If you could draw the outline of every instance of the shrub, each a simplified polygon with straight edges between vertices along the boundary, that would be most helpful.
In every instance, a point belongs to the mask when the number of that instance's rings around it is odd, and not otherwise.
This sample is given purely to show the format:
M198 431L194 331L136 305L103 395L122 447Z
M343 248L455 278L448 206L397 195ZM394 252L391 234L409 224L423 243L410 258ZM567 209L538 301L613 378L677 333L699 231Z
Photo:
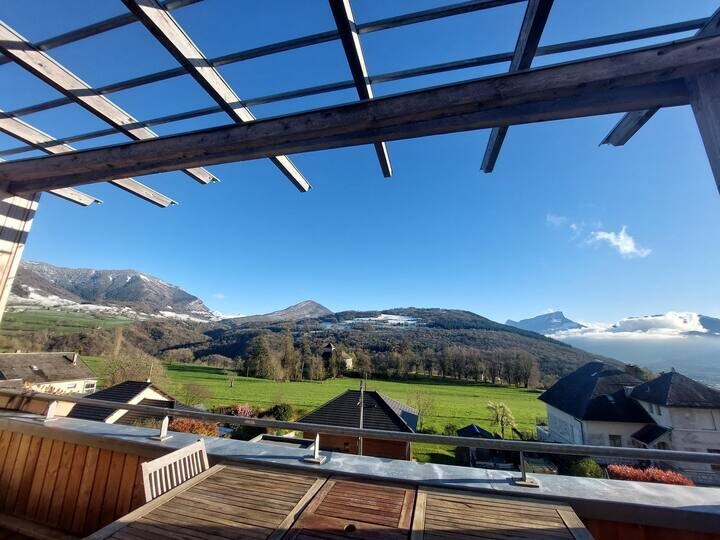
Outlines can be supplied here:
M282 403L274 405L266 412L271 416L280 421L288 421L292 420L293 416L293 409L291 405L286 403Z
M443 430L443 434L449 436L457 436L457 426L451 423L449 423L444 426Z
M573 476L593 478L602 478L602 470L598 464L593 460L589 458L583 458L572 462L567 466L567 473Z
M667 484L691 486L695 484L690 479L679 473L672 471L664 470L654 467L643 469L624 465L610 464L607 469L611 478L623 480L641 481Z
M247 417L252 417L255 415L255 411L253 407L248 404L244 404L236 403L229 406L227 414L234 416Z
M172 419L169 425L170 430L178 432L185 432L203 436L219 436L219 424L191 419L182 418Z

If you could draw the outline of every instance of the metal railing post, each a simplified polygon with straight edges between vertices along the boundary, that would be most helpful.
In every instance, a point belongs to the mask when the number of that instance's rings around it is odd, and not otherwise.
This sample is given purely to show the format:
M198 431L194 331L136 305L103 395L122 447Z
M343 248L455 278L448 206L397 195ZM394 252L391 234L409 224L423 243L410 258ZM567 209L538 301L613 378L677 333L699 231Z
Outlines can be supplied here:
M50 402L49 403L44 420L44 422L47 422L58 419L55 415L55 412L58 405L58 402L59 401L55 400Z
M302 458L302 461L309 463L318 464L318 465L322 464L326 461L327 457L320 454L320 434L316 433L314 445L314 450L312 455L309 455Z
M533 478L528 478L526 470L526 465L524 451L521 450L519 453L520 461L520 468L521 476L519 479L515 479L513 483L518 486L523 487L527 487L538 488L539 484L537 480Z
M162 441L168 440L168 439L172 438L172 435L168 435L169 421L169 417L165 416L162 421L159 435L151 436L150 439Z

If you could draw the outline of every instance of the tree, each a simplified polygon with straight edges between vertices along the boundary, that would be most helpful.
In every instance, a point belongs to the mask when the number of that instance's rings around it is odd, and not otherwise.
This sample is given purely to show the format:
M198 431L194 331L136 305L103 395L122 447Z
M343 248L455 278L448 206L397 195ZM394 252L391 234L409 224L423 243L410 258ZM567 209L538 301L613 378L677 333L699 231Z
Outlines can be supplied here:
M489 401L487 404L487 408L490 412L491 416L490 421L492 425L497 425L500 429L502 438L505 439L505 430L508 428L513 428L517 426L513 415L509 407L504 402L495 402Z
M184 348L168 349L162 352L162 358L169 361L174 362L192 362L194 359L194 354L192 350L188 348L182 347Z
M372 372L372 366L370 357L366 351L362 349L356 349L355 354L355 370L360 373L364 377L368 377Z
M250 350L250 355L252 366L253 375L260 378L264 378L276 380L280 378L280 367L271 353L268 341L267 335L263 333L254 338Z
M300 360L299 375L301 381L305 378L312 378L310 375L312 359L312 351L309 338L305 333L302 339L301 345Z
M167 377L166 372L162 364L156 359L148 355L140 353L136 355L122 356L113 356L106 362L103 373L103 377L107 386L112 386L128 380L135 381L141 381L150 380L159 386L165 386L167 383Z
M230 388L234 388L234 384L237 378L237 373L235 370L229 369L231 370L225 370L224 375L225 373L226 380L228 381Z
M180 392L183 397L184 403L188 405L193 406L200 404L204 401L212 398L212 394L208 388L202 385L194 383L182 385Z
M423 428L425 418L431 416L434 411L434 398L429 392L422 390L418 390L410 401L417 410L418 412L418 429L420 432Z
M301 379L301 375L297 352L292 334L288 331L285 335L284 341L284 345L281 362L283 374L286 379L297 380Z

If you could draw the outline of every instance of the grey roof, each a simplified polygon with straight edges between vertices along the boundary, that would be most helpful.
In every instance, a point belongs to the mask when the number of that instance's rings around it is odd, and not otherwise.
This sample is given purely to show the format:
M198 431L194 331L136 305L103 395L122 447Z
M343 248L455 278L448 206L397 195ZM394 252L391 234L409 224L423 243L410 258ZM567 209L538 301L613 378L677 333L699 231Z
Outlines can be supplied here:
M118 384L86 396L86 399L102 400L123 403L128 403L153 384L147 381L125 381ZM80 404L76 404L67 416L73 418L98 421L103 422L116 411L113 409L96 407Z
M98 379L93 371L73 352L44 352L40 353L0 353L0 380L19 379L29 383L44 383L86 379Z
M674 371L665 373L650 381L637 386L630 395L635 399L670 407L705 408L720 408L720 392Z
M391 431L414 432L417 427L417 411L375 391L364 391L363 428ZM298 420L301 423L328 425L359 428L359 417L360 409L358 405L360 398L360 390L348 390Z
M632 422L637 423L652 423L652 419L642 406L626 396L625 388L640 385L641 381L617 368L595 360L587 364L559 380L538 398L546 403L581 420Z
M495 436L490 432L480 427L475 424L470 424L456 431L457 435L463 437L468 437L488 439L495 439Z
M648 446L653 443L667 433L671 431L671 428L669 428L655 424L648 424L631 435L632 438Z

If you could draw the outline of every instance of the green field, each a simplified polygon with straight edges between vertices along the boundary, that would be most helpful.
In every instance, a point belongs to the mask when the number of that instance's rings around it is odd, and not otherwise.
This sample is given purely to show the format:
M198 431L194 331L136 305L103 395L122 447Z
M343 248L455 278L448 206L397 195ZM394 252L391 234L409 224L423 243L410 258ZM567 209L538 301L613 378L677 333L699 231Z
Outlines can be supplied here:
M25 331L50 330L54 333L71 333L89 329L108 328L130 324L132 320L123 318L108 318L96 316L92 314L54 311L33 309L22 311L9 311L4 314L0 328L0 334L9 335Z
M545 407L537 398L538 392L521 389L462 383L437 379L419 379L403 381L368 380L368 389L380 391L401 402L412 404L417 392L428 393L433 399L433 411L424 421L424 427L432 427L441 433L446 423L461 427L473 422L492 431L486 406L488 401L502 401L510 407L521 430L529 430L534 428L536 418L545 415ZM190 383L200 384L210 391L212 398L204 401L207 407L235 403L247 403L265 410L276 403L290 403L301 415L324 403L346 390L359 388L359 380L347 378L323 381L279 382L262 379L238 377L231 389L222 369L203 366L182 364L166 365L170 381L170 390L179 400L183 400L182 385ZM415 444L414 455L419 461L450 462L454 456L452 448L441 446ZM102 358L84 357L89 367L102 374Z

